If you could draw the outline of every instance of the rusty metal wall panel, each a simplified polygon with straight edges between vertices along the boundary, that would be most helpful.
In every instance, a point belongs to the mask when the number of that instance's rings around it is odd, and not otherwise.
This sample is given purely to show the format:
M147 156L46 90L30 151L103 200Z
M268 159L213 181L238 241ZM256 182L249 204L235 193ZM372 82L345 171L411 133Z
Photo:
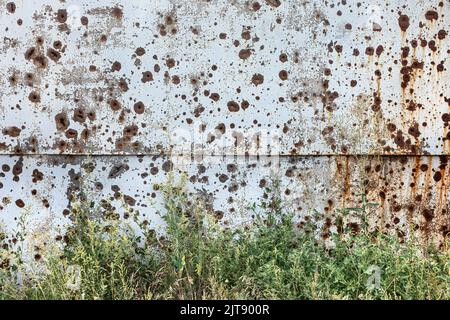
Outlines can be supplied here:
M51 153L127 154L168 152L177 132L195 145L195 152L205 154L266 153L267 139L279 140L275 152L286 154L450 154L448 130L450 98L449 75L449 5L448 1L273 1L192 0L188 1L130 1L119 4L115 1L48 1L2 1L1 28L3 41L0 64L2 87L0 119L3 133L0 139L2 153ZM258 134L262 145L255 145Z
M299 224L315 210L321 212L323 238L335 227L335 208L358 205L360 192L381 205L370 213L371 224L405 237L412 230L442 246L449 229L449 168L447 163L450 152L449 1L287 0L152 0L114 1L0 0L0 197L0 222L11 232L18 228L21 214L29 212L29 235L57 234L70 219L71 198L79 195L81 190L94 194L106 211L115 207L123 218L138 223L148 220L152 229L161 227L162 200L152 185L166 181L168 172L187 173L189 190L207 199L208 207L226 224L234 224L252 218L247 206L266 201L264 186L273 176L281 178L281 192L286 203L298 213Z
M447 164L449 157L363 157L333 156L277 158L265 157L210 157L192 160L163 156L120 157L100 156L92 157L62 156L16 157L2 157L0 218L10 234L14 234L20 217L25 215L29 237L55 235L62 232L72 213L71 198L78 199L80 194L85 194L90 200L94 199L102 215L117 214L125 221L138 227L144 225L161 232L164 226L160 215L164 213L164 203L161 193L154 186L166 182L168 173L173 172L177 181L185 173L187 178L187 186L192 194L205 200L206 206L224 225L236 225L250 221L261 209L260 205L270 203L270 195L266 191L275 177L280 181L279 194L286 209L295 212L300 226L317 211L320 215L318 221L322 228L322 237L327 238L330 232L336 232L336 209L361 205L361 193L367 194L367 200L379 205L370 209L368 218L371 228L377 227L404 237L414 232L423 239L442 245L450 230L450 213L449 196L450 170ZM346 223L355 223L355 228L362 222L351 215Z

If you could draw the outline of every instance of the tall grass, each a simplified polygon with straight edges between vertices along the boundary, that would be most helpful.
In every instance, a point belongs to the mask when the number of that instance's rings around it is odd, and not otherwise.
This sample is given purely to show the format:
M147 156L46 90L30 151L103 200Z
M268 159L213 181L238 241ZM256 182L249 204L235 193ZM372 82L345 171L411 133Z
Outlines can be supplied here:
M438 252L431 248L424 248L411 241L400 244L397 238L380 233L368 232L365 227L358 233L349 231L331 236L335 246L326 246L316 236L316 226L312 220L301 231L295 227L292 215L283 208L282 203L276 196L262 206L266 214L257 218L252 225L230 229L221 227L204 207L201 200L187 194L183 181L176 183L172 180L158 188L164 194L166 231L164 238L148 232L143 239L117 221L97 218L92 205L75 205L73 226L68 230L66 245L43 259L41 271L34 273L28 272L19 285L16 276L21 267L0 261L0 299L450 299L450 254L448 250ZM364 200L362 207L352 209L364 215L368 205Z

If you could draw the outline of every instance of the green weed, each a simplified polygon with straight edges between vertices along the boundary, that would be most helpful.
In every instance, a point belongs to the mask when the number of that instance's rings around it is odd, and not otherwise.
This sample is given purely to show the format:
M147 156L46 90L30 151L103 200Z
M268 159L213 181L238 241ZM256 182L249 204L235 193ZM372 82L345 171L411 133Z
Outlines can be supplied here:
M368 232L365 218L366 208L375 205L367 202L364 196L361 207L340 210L338 216L342 223L347 214L356 213L363 223L359 232L344 227L340 233L330 234L332 247L317 238L316 225L313 219L300 231L293 222L294 218L278 196L276 180L267 191L272 197L258 207L263 211L252 224L234 228L223 228L205 207L201 199L186 192L184 179L176 183L172 175L167 183L157 186L164 196L166 232L162 237L150 232L139 238L125 224L113 219L100 218L93 203L74 204L73 225L67 232L65 246L56 248L39 263L43 265L40 272L26 274L18 284L16 276L18 268L13 270L4 253L0 257L0 299L450 299L450 254L448 250L439 252L431 248L424 248L412 241L401 243L397 238L378 232Z

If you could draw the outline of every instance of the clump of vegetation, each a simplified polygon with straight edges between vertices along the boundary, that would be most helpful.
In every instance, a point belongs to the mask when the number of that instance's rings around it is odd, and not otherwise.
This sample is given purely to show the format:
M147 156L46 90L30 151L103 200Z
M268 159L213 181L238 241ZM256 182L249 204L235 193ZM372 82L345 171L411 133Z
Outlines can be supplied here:
M19 268L0 260L0 299L450 299L450 252L424 248L411 241L400 243L397 238L377 232L369 232L364 227L357 233L348 230L330 236L334 245L330 247L317 240L315 222L311 221L300 231L293 222L293 215L289 213L275 193L268 203L261 206L264 213L251 224L238 228L223 228L205 208L201 200L189 195L182 180L176 184L172 177L167 184L160 185L159 190L164 194L166 233L164 237L157 237L152 231L139 238L133 231L117 221L98 218L94 203L75 206L73 226L67 232L66 245L41 261L45 268L36 274L26 274L18 285L17 275ZM353 210L363 217L369 204L364 199L362 207L343 211L343 215Z

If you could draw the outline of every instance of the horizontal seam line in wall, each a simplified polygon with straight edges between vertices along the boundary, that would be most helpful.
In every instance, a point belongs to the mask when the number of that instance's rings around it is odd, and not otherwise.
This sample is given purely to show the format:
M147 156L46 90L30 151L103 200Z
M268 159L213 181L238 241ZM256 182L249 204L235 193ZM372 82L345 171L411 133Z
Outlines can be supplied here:
M38 154L32 154L0 153L0 156L11 157L84 157L146 157L157 156L162 157L167 156L190 157L194 158L203 157L247 157L251 158L260 157L271 157L275 158L277 157L284 158L307 157L384 157L448 157L450 154L377 154L334 154L330 153L318 154L295 154L297 155L282 154L278 155L274 154L270 155L271 154L223 154L225 155L203 154L179 155L163 153L130 154L102 154L98 153L92 154L85 153L79 154L70 153L66 154L42 153Z

